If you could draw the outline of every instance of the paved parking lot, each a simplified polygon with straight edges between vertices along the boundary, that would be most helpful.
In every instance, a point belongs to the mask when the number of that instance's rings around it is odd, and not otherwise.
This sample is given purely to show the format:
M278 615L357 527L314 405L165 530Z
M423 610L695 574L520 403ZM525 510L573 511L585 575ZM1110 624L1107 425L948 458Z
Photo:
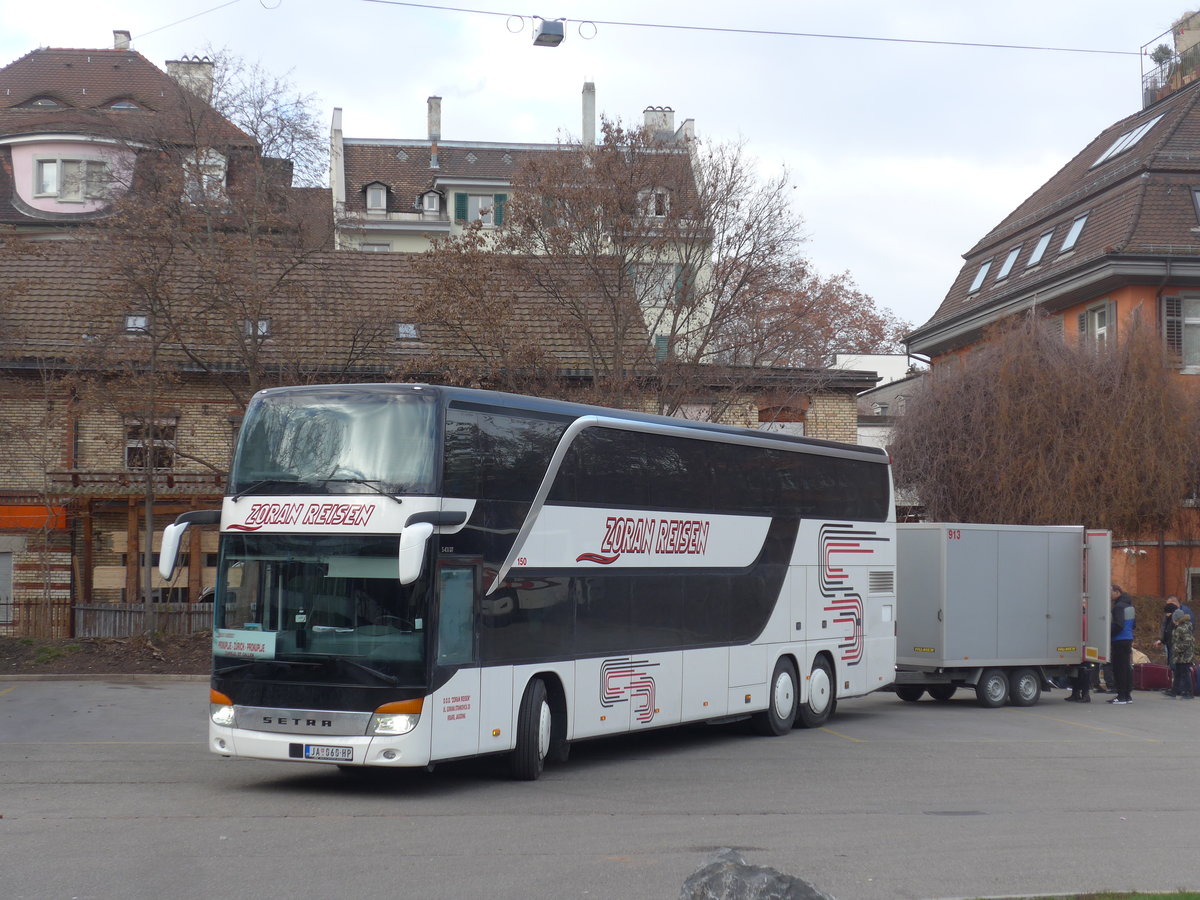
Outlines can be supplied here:
M499 760L482 760L358 781L325 767L219 759L203 746L207 688L202 682L0 681L0 835L6 898L222 898L226 897L579 898L677 898L681 884L717 847L736 847L748 861L804 877L841 900L968 897L1108 889L1200 888L1200 872L1190 848L1200 808L1195 762L1200 756L1200 702L1186 703L1139 691L1130 707L1066 704L1056 692L1031 709L980 710L966 693L948 703L904 704L888 693L844 703L828 728L773 738L751 736L738 727L690 728L577 745L567 766L554 766L536 783L509 782Z

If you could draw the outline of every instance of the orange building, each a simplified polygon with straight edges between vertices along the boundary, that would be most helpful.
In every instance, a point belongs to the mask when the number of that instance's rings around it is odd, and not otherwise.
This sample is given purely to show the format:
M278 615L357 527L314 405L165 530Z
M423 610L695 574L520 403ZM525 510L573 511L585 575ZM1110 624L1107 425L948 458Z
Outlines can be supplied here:
M989 326L1014 315L1037 309L1061 324L1064 339L1101 345L1114 340L1136 318L1155 323L1165 346L1176 359L1178 378L1200 391L1200 79L1200 55L1177 45L1175 58L1164 61L1148 78L1143 109L1108 127L965 254L965 263L935 315L908 337L908 352L928 356L935 367L979 344ZM1156 595L1175 594L1200 601L1200 518L1187 508L1179 531L1114 542L1113 576L1131 593ZM1192 32L1177 26L1176 37Z

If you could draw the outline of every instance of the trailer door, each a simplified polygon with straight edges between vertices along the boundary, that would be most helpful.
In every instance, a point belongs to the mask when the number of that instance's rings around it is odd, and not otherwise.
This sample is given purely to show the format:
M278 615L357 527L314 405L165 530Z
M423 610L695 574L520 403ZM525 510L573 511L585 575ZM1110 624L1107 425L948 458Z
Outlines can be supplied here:
M1107 531L1087 531L1084 566L1085 580L1084 588L1087 599L1086 629L1084 642L1088 661L1109 662L1110 608L1109 588L1111 583L1111 533Z

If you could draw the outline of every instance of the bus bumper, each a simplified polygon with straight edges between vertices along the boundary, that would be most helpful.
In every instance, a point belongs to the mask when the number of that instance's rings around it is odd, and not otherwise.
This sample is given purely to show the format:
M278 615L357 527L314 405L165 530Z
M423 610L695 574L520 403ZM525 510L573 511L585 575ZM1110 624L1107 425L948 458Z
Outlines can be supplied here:
M419 727L412 733L400 736L337 736L263 732L219 726L210 722L208 740L209 751L222 756L240 758L360 766L409 767L427 765L430 761L429 733Z

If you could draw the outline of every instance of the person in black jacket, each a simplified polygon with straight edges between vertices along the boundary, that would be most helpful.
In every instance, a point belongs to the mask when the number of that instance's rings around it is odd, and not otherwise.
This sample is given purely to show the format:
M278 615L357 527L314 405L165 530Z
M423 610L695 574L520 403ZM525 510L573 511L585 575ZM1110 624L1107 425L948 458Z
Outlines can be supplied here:
M1132 648L1136 614L1131 600L1118 585L1111 586L1112 607L1110 625L1110 636L1111 654L1117 696L1107 702L1116 705L1127 705L1132 703Z

